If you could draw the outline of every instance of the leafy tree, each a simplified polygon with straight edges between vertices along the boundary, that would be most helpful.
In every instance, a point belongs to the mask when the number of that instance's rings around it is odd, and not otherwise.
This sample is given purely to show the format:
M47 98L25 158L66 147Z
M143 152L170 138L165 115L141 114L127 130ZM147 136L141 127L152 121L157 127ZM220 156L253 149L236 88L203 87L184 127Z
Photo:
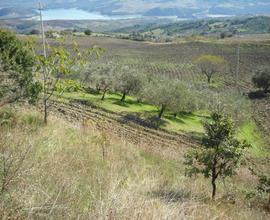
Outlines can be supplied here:
M185 155L185 163L187 166L186 173L189 177L198 174L203 174L205 178L210 178L212 187L212 199L215 199L216 193L216 182L218 178L224 178L229 177L235 174L235 170L240 164L243 154L244 149L249 146L245 142L241 142L237 140L234 136L235 132L233 120L222 113L215 112L212 113L210 121L205 122L204 126L206 133L202 143L203 147L199 149L195 149L191 151Z
M171 90L170 94L171 92L170 102L168 106L169 109L173 112L175 117L177 116L177 113L181 112L185 112L189 113L193 111L197 110L200 108L199 95L198 91L192 86L187 84L180 81L173 81L175 82L171 82L170 88Z
M209 89L210 88L205 88L201 90L200 91L200 100L197 100L200 102L201 108L204 108L212 112L216 112L215 111L219 112L221 111L226 112L226 114L233 118L234 121L237 126L239 126L250 118L251 118L251 114L252 110L250 100L243 95L238 92L233 90L229 91L227 89L217 91ZM241 109L241 111L238 110Z
M37 63L37 70L41 75L41 79L43 86L43 100L44 118L44 122L47 123L48 112L49 104L50 99L57 93L58 96L62 94L65 91L59 92L58 88L60 87L58 85L61 78L69 74L73 71L77 71L85 64L92 53L95 53L98 57L100 50L99 48L91 48L83 51L79 49L79 48L75 42L73 46L69 51L65 46L61 44L54 46L48 45L49 53L47 57L36 53Z
M86 29L84 32L85 35L89 36L93 33L92 32L90 29Z
M106 93L112 89L113 83L113 77L116 67L113 63L108 63L106 64L97 64L97 68L93 72L90 77L92 82L92 84L94 84L98 91L102 91L102 95L101 100L104 100Z
M270 211L270 175L264 174L260 174L259 176L258 174L259 180L258 190L261 192L266 193L268 193L269 195L269 197L268 202L266 208Z
M227 63L224 58L220 57L221 56L207 55L203 55L201 56L195 60L195 62L196 66L200 69L201 73L206 76L208 84L209 83L210 83L213 76L216 74L226 70L227 66Z
M121 102L124 102L127 95L131 93L134 94L138 93L142 86L142 83L141 76L136 70L132 69L128 66L119 66L121 67L117 69L115 73L114 80L114 90L122 93Z
M7 31L0 30L0 100L0 106L10 103L22 98L28 98L28 100L32 102L36 100L41 87L39 83L35 81L35 78L33 73L33 69L35 62L34 56L28 46L17 39L15 35Z
M258 88L262 89L265 93L269 91L270 85L270 67L261 67L256 71L256 75L252 78L253 84Z
M159 78L155 77L153 77L145 86L144 84L143 93L143 98L149 103L160 107L160 109L158 115L159 118L162 118L163 115L165 110L168 109L174 110L174 112L178 112L179 106L182 99L184 95L180 92L184 92L185 88L184 88L183 84L178 84L179 82L175 82L171 80L164 77Z
M77 92L83 89L81 88L80 84L76 81L71 79L65 79L67 80L63 80L59 81L59 82L56 87L58 88L56 88L59 93L64 92Z
M40 33L40 31L36 29L32 29L29 33L31 35L39 35Z

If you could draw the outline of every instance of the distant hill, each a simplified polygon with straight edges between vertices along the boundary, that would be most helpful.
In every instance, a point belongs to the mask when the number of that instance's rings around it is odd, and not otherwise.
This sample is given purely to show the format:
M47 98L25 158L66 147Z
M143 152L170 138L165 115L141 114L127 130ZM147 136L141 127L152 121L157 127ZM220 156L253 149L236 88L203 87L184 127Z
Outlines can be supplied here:
M159 37L187 36L194 35L209 35L225 37L230 37L237 34L261 34L270 33L270 17L264 16L256 16L254 17L241 17L226 19L206 19L186 21L181 21L163 25L155 24L142 25L138 25L131 27L114 30L117 32L124 33L128 33L135 32L142 36L148 35L147 36L151 35L155 38L158 32Z
M221 19L205 19L181 21L174 22L170 19L162 18L155 18L151 17L136 19L110 20L106 21L74 20L63 20L45 21L45 30L54 30L58 31L63 30L74 30L81 32L86 29L90 29L95 32L124 36L128 36L129 39L140 40L160 40L164 39L173 40L177 37L182 37L195 35L212 36L224 38L231 37L235 35L258 34L265 34L270 33L270 17L264 16L255 16L251 17L241 17ZM34 30L40 30L40 25L38 21L34 20L6 19L8 20L0 20L0 27L5 27L13 30L21 34L27 34Z
M137 14L147 16L176 16L182 18L199 18L232 15L247 15L270 14L270 0L135 0L89 0L42 0L46 8L77 8L89 11L99 12L106 15L118 15ZM37 0L1 0L0 5L1 12L0 13L0 18L19 17L29 16L29 14L34 14L36 13L32 10L37 8ZM24 10L25 14L22 15L21 10Z

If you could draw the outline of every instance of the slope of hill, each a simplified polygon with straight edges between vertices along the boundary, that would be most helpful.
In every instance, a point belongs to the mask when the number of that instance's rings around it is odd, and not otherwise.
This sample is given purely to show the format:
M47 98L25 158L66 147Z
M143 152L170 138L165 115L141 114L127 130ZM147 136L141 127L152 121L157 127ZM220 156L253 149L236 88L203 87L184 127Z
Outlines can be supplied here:
M182 155L175 159L175 155L181 155L186 148L180 146L176 148L159 148L154 145L152 149L146 144L132 144L109 133L100 132L88 123L69 122L55 116L46 127L43 123L41 115L33 108L17 106L3 110L11 113L10 123L0 127L0 135L1 151L6 156L7 162L12 162L6 174L11 180L5 184L6 189L0 200L0 219L42 219L46 218L57 219L138 219L146 220L151 219L176 219L180 216L184 219L207 219L218 218L226 220L233 219L268 219L269 215L263 211L262 200L253 197L247 201L246 195L256 187L256 179L248 173L247 168L243 167L227 184L218 184L219 190L218 202L211 202L209 197L210 185L208 181L202 177L198 177L194 180L185 176L185 169Z
M209 35L218 36L218 37L222 34L223 38L232 36L238 34L242 35L247 34L261 34L270 33L270 17L264 16L257 16L253 17L241 17L226 19L207 19L191 21L187 21L173 22L169 24L162 25L156 24L142 25L138 25L131 27L115 30L115 32L128 33L137 32L137 34L144 35L148 36L153 35L153 37L159 38L163 37L164 38L168 37L197 35Z

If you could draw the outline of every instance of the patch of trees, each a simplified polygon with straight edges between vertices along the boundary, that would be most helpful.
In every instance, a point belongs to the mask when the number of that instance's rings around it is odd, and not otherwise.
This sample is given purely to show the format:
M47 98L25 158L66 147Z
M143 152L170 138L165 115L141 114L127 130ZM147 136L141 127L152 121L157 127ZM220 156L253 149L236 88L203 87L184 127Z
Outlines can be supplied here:
M129 65L123 65L111 62L103 64L97 62L89 67L80 75L81 85L85 88L91 87L93 89L86 89L92 92L94 91L101 94L101 100L105 100L105 95L109 92L116 92L122 96L118 100L124 103L128 94L137 97L138 102L145 102L156 106L158 110L158 118L161 119L166 111L171 112L175 118L178 114L183 112L190 113L199 110L207 109L211 111L218 111L223 110L229 113L235 120L238 125L245 121L250 116L250 104L247 99L236 91L217 91L204 84L194 84L185 82L178 80L172 80L166 77L158 76L139 72ZM240 107L242 110L238 111Z
M126 65L112 64L114 63L100 64L99 63L90 66L80 77L83 86L87 88L89 85L99 93L101 93L101 100L104 100L106 92L116 92L121 94L120 102L124 103L127 95L132 95L138 98L138 102L142 101L154 105L159 109L158 118L161 118L166 110L173 112L174 116L182 112L192 112L202 107L200 100L200 94L195 87L179 80L174 81L165 77L149 75L139 72L130 66Z
M7 31L0 30L0 100L0 106L11 103L23 98L27 98L31 102L36 101L39 93L41 89L41 84L36 80L34 72L35 60L34 56L28 45L23 43L17 39L15 35Z
M40 33L40 31L36 29L32 29L29 33L29 35L39 35Z
M252 79L252 81L255 87L260 89L265 93L269 92L270 88L270 67L264 66L265 67L261 67L257 70L255 75Z
M86 29L84 32L85 35L89 36L93 33L92 32L90 29Z

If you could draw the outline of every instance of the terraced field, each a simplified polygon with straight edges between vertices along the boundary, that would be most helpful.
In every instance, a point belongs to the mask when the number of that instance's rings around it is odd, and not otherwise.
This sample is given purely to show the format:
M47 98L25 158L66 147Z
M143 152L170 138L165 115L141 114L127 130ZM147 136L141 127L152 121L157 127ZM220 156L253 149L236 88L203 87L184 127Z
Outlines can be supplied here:
M187 135L177 133L168 131L164 129L156 129L148 128L130 120L125 119L122 114L119 114L106 111L103 109L97 109L93 107L76 103L72 103L58 101L54 101L51 106L55 114L59 115L70 121L80 121L84 124L90 123L99 130L108 133L113 134L119 138L126 140L139 146L146 147L147 149L160 154L165 157L173 158L174 159L179 160L179 158L183 158L183 155L189 147L195 147L199 145L195 140Z
M177 78L189 82L196 82L205 80L193 64L194 59L203 54L209 54L223 56L229 63L230 67L228 71L214 78L215 85L219 87L224 87L228 89L239 87L242 92L247 93L254 90L250 80L254 74L254 70L259 66L264 65L269 65L270 61L270 47L269 40L258 41L257 39L230 39L230 41L212 41L189 42L162 44L158 44L103 37L74 37L72 40L68 39L67 47L72 41L76 41L82 48L90 47L95 45L106 49L106 51L98 61L102 63L109 61L128 65L144 73L149 73L157 75L165 75L173 79ZM260 125L267 136L269 136L270 130L269 120L270 116L270 102L268 98L261 100L253 100L254 106L254 111L258 113L254 115L255 119ZM237 51L238 43L240 46L240 70L237 83L235 73L237 62ZM55 40L49 40L49 43L55 43Z

